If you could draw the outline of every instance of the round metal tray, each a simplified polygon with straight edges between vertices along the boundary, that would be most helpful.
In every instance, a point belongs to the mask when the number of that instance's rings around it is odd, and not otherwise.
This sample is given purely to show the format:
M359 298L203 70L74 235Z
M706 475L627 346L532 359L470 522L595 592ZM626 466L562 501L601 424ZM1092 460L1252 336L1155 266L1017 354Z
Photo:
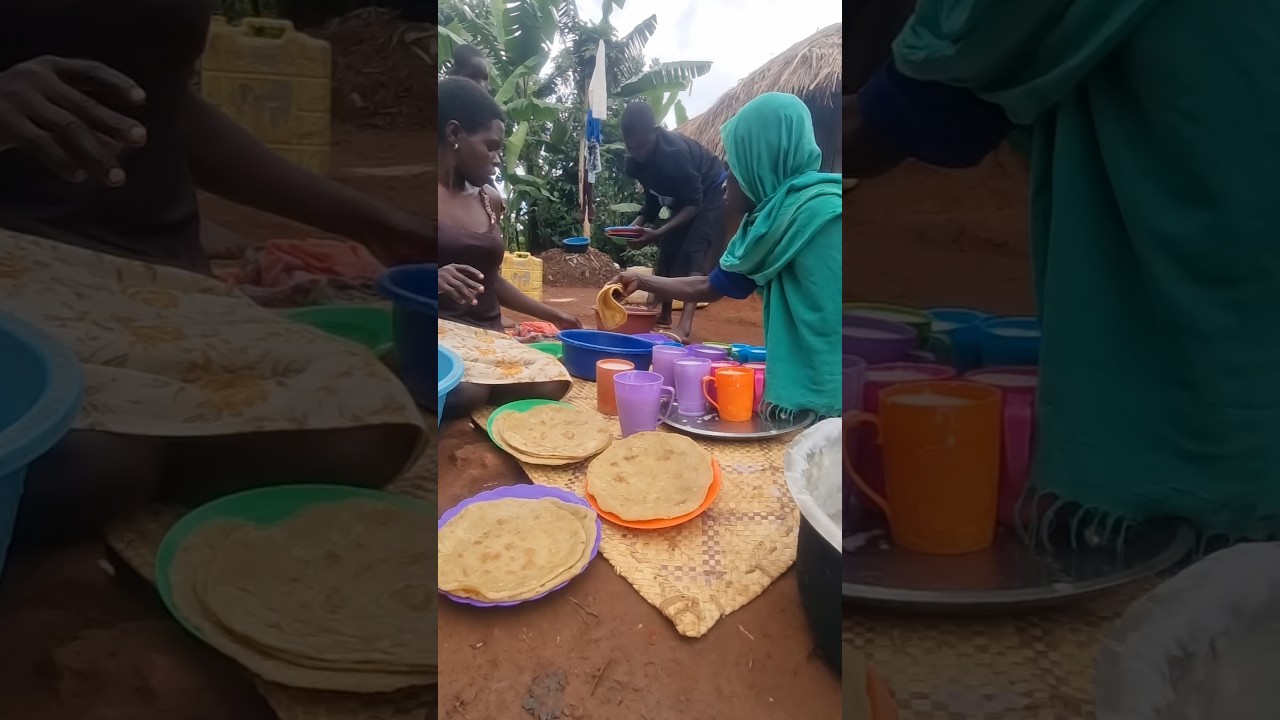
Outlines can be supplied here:
M721 439L740 440L767 438L782 435L804 429L815 422L817 415L812 411L788 411L767 404L749 420L737 422L723 421L710 406L706 415L687 417L679 414L677 404L673 401L662 420L666 425L690 434Z
M883 517L863 509L854 523L846 523L842 573L842 593L847 603L888 609L954 613L996 612L1056 605L1161 573L1178 563L1194 549L1195 536L1190 527L1179 522L1153 523L1129 528L1120 547L1112 543L1070 542L1069 538L1051 538L1050 544L1028 545L1016 532L1001 529L992 548L977 553L949 556L921 555L893 545Z

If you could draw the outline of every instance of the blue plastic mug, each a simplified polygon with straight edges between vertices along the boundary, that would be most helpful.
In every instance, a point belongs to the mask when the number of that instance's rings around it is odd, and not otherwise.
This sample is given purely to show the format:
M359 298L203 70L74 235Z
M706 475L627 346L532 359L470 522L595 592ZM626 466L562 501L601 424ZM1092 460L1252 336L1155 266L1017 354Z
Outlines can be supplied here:
M983 331L982 324L992 317L989 314L966 308L939 308L926 311L932 320L932 335L936 337L946 337L950 342L950 364L962 373L977 368L980 361Z
M998 366L1038 366L1041 341L1041 332L1038 320L1032 317L1003 317L990 319L983 323L980 356L981 367Z

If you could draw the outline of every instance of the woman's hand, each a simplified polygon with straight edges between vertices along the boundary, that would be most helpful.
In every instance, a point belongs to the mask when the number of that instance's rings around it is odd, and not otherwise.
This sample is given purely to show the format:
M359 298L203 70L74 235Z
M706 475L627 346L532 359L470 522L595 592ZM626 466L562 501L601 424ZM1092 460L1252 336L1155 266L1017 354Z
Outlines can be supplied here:
M624 271L615 276L608 284L617 284L622 286L622 294L624 298L628 297L632 294L640 290L641 276L637 273Z
M478 303L477 297L485 291L482 283L484 276L480 271L470 266L458 264L444 265L438 269L438 280L440 291L452 300L462 305L474 305Z
M554 309L546 321L552 322L559 330L580 329L583 327L582 322L575 316L559 310Z
M639 250L651 244L655 244L658 240L657 231L646 227L638 227L642 231L638 238L627 238L628 247L633 250Z
M0 150L21 148L68 182L80 182L94 178L111 187L123 185L125 177L117 156L125 147L140 147L146 144L147 134L143 125L111 108L140 106L147 100L144 91L131 79L100 63L46 56L18 64L0 73Z

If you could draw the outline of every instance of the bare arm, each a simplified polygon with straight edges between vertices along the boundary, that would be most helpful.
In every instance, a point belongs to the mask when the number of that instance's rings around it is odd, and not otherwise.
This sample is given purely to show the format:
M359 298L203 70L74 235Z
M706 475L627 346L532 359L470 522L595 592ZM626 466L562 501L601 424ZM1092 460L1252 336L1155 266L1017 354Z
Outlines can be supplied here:
M436 236L429 221L378 202L348 187L313 173L282 158L225 114L192 92L183 111L183 127L187 157L197 182L202 189L234 202L364 243L398 261L429 261L436 259Z
M707 276L695 276L676 278L668 278L649 275L636 275L638 290L648 292L662 299L679 300L687 302L713 302L725 297L712 286Z

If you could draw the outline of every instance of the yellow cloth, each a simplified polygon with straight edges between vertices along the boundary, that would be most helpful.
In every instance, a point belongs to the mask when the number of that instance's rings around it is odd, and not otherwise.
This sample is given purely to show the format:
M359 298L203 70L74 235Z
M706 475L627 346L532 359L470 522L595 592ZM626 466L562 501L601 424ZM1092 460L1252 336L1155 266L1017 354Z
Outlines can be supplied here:
M596 299L596 308L599 315L603 330L612 330L624 324L627 319L627 313L617 298L621 295L622 285L614 283L604 286L599 292Z

